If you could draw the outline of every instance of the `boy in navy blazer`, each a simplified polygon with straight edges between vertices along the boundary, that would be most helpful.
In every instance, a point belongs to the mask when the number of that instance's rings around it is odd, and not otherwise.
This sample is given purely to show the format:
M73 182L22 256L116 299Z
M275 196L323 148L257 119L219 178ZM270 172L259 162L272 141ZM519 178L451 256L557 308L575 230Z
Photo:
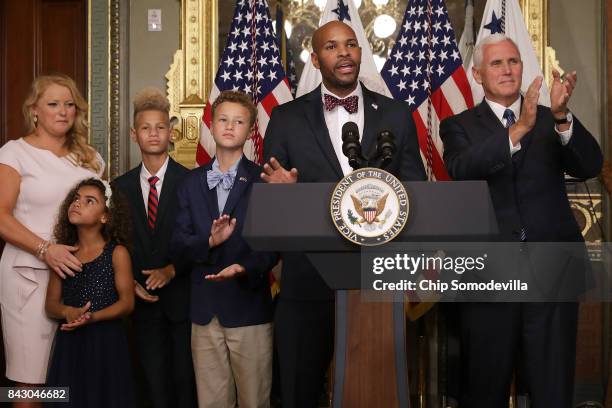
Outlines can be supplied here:
M216 144L216 154L211 163L191 171L178 190L179 210L171 245L175 256L191 263L191 289L192 351L196 379L199 407L268 406L271 386L272 362L272 303L267 274L277 261L276 254L252 251L241 235L252 183L258 181L261 168L243 156L243 147L251 132L257 112L249 96L239 92L227 91L221 93L212 106L212 134Z

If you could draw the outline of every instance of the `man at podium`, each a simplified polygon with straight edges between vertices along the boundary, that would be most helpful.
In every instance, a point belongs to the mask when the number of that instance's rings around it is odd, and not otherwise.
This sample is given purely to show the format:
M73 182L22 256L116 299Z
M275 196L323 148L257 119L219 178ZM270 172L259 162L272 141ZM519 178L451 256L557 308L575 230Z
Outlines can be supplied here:
M487 180L500 231L505 242L581 242L583 238L571 211L565 187L564 172L582 180L598 176L602 165L602 153L595 139L570 112L567 105L577 80L576 72L568 73L562 81L558 72L553 71L550 108L537 105L542 76L532 82L524 96L520 95L523 67L519 50L512 40L501 34L493 34L475 46L473 75L477 82L483 86L485 98L479 105L442 122L440 131L444 146L444 161L452 178L456 180ZM461 406L475 408L508 406L510 388L516 362L520 368L533 407L572 407L578 308L577 302L542 303L475 303L462 305L462 357L464 372Z
M322 84L313 91L291 102L278 106L273 110L264 141L264 157L267 162L261 179L268 182L336 182L353 170L342 152L342 128L345 123L353 122L358 126L362 150L366 157L372 157L376 149L376 137L382 130L389 130L394 135L397 152L386 169L401 180L425 180L426 176L419 152L416 130L408 105L368 90L358 79L361 60L361 50L354 32L349 26L339 21L332 21L320 27L313 35L312 63L322 75ZM279 355L282 405L289 407L316 407L322 391L324 374L329 365L333 351L334 311L334 295L305 256L299 253L283 254L282 289L275 319L275 331Z

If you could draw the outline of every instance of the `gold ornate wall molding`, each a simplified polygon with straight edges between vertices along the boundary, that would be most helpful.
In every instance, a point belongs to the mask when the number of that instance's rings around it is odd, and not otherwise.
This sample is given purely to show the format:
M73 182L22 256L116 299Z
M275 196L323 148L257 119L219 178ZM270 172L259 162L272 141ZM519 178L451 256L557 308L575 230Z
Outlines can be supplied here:
M120 166L121 162L120 151L122 146L121 139L120 117L121 113L120 92L120 43L120 26L122 6L120 0L112 0L100 1L88 0L88 85L87 96L88 102L89 140L106 162L105 174L110 178L118 176L121 172Z
M557 69L562 75L563 72L556 57L556 52L553 48L549 46L549 35L548 10L549 0L519 0L528 31L531 37L540 65L542 68L546 82L551 85L552 79L552 69Z
M121 76L120 57L120 15L121 9L119 0L109 0L109 75L108 104L109 110L108 115L109 121L108 125L109 129L108 152L109 162L107 167L109 180L121 175L120 162L121 135L120 118L120 80Z
M198 142L203 112L214 78L217 67L218 55L218 25L217 0L181 0L181 48L175 53L172 65L166 75L168 82L167 92L171 105L171 117L175 117L177 122L173 134L174 150L172 154L175 159L187 167L193 167L195 163L195 154Z
M88 100L89 136L89 140L106 162L108 172L111 161L109 145L109 82L110 72L109 59L110 37L109 33L111 0L103 1L97 1L89 0L88 5L88 89L87 96Z

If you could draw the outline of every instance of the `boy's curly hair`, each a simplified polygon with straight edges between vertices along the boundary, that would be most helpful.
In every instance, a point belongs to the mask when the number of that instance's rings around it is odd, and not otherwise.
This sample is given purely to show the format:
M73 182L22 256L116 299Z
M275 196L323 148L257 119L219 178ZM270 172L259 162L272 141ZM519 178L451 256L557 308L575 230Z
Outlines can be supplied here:
M235 91L231 91L227 90L221 92L213 103L211 107L212 117L215 118L215 113L219 105L223 103L228 102L235 103L240 105L247 109L249 113L249 126L252 127L256 121L257 115L257 108L252 101L251 97L243 92Z
M139 113L150 110L159 111L169 115L170 107L170 103L164 94L159 89L151 87L147 87L140 91L135 97L133 101L133 106L134 110L133 117L133 123L136 128L136 119Z
M118 189L111 185L112 195L110 202L110 208L106 209L108 216L108 220L103 226L101 232L106 242L114 241L113 242L130 248L132 235L131 226L132 226L131 217L129 206L124 196ZM69 222L68 214L68 210L76 195L79 189L86 186L92 186L97 188L105 199L105 186L99 179L93 178L88 178L80 182L74 187L70 191L60 207L57 222L54 228L54 238L57 243L67 245L75 245L78 240L77 228Z

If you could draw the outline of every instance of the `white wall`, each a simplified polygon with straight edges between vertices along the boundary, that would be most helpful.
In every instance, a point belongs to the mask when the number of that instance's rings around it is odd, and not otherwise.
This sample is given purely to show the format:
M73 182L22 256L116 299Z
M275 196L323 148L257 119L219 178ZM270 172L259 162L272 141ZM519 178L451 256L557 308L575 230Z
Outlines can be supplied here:
M180 46L180 30L179 26L180 8L180 0L130 0L129 49L129 85L130 125L133 114L132 102L134 95L144 87L154 86L166 93L166 82L165 75L169 68L175 52ZM148 9L162 9L162 31L155 31L149 32L147 24ZM140 163L140 153L137 147L131 142L129 156L129 169ZM129 133L123 136L129 138Z
M577 86L569 104L571 110L578 116L581 121L601 143L602 124L606 114L603 104L605 92L603 88L605 74L603 60L605 53L605 45L602 33L604 29L602 17L605 13L603 2L599 0L549 0L549 20L550 44L556 51L561 68L567 71L576 70L578 74L578 81Z

